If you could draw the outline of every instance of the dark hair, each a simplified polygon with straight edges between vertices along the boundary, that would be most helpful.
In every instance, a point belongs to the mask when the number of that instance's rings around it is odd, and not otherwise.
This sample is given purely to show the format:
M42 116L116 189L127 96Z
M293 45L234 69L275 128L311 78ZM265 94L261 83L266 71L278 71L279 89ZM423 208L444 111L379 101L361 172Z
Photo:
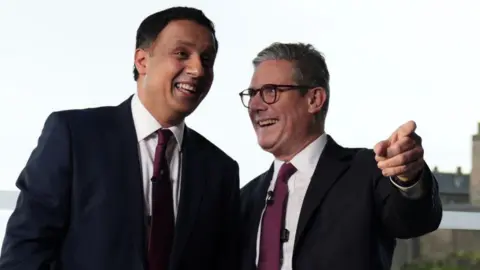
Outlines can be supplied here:
M171 7L173 8L166 9L153 14L144 19L137 30L136 39L136 49L144 49L150 47L160 33L171 21L180 20L188 20L193 21L209 29L212 33L214 37L214 43L216 51L218 51L218 42L215 33L215 28L213 22L208 18L205 15L201 10L189 7ZM137 81L139 74L134 64L133 72L135 81Z

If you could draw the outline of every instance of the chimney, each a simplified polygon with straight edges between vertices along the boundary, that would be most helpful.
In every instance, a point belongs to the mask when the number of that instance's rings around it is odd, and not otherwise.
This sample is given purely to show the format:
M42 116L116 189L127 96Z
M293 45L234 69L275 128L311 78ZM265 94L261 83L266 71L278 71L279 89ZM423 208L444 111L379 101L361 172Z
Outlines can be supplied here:
M456 172L457 175L462 175L462 173L461 166L458 166Z
M436 165L433 170L434 173L438 173L439 171L438 172L438 168Z
M477 125L477 133L472 136L472 169L470 177L470 201L473 205L480 206L480 121Z

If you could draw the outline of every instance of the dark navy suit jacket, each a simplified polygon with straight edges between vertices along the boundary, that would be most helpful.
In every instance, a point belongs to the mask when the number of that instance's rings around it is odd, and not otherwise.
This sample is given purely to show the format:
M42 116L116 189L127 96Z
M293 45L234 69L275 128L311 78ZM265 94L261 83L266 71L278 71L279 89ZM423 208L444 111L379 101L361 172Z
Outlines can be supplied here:
M146 270L146 233L142 181L137 142L130 106L130 98L117 107L105 107L81 110L73 110L52 113L47 120L38 142L17 182L20 193L16 207L8 222L0 259L0 270L28 270L51 269L82 270ZM170 270L233 269L237 266L237 247L239 208L239 187L238 164L213 144L193 130L186 127L183 145L181 194Z

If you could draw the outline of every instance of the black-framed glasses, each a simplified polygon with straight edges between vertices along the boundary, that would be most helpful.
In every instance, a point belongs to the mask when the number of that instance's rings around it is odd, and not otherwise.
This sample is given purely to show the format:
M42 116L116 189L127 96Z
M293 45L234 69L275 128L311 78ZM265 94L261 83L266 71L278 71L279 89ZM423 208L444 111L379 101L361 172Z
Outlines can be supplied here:
M279 92L282 92L292 90L307 90L314 87L310 86L300 85L285 85L271 84L267 84L257 89L253 88L249 88L239 93L242 103L248 109L252 98L256 96L258 92L263 102L270 105L278 101L279 97Z

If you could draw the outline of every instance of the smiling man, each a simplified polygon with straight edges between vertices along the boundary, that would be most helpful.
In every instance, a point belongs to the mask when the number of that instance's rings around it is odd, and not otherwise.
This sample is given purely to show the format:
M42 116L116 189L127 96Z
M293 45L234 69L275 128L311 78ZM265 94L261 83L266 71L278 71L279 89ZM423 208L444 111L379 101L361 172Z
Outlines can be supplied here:
M423 159L423 149L420 138L415 132L415 124L412 120L401 126L386 140L379 142L373 150L361 148L345 148L337 144L324 130L330 95L328 70L323 56L310 45L275 43L259 53L253 62L255 70L249 88L240 93L243 104L247 108L260 146L274 156L275 160L269 169L246 185L241 192L242 231L242 270L327 270L385 270L390 269L396 238L408 238L417 237L437 229L441 221L442 211L437 188L437 183ZM395 110L395 104L391 104L388 109Z
M184 119L193 112L209 92L213 78L213 67L218 49L213 23L199 10L185 7L176 7L156 13L146 18L138 28L134 61L134 78L137 83L137 93L118 106L55 112L48 117L38 143L17 182L20 194L16 207L8 223L0 260L0 270L6 269L131 270L144 270L236 269L239 207L239 180L237 163L205 138L185 125Z

